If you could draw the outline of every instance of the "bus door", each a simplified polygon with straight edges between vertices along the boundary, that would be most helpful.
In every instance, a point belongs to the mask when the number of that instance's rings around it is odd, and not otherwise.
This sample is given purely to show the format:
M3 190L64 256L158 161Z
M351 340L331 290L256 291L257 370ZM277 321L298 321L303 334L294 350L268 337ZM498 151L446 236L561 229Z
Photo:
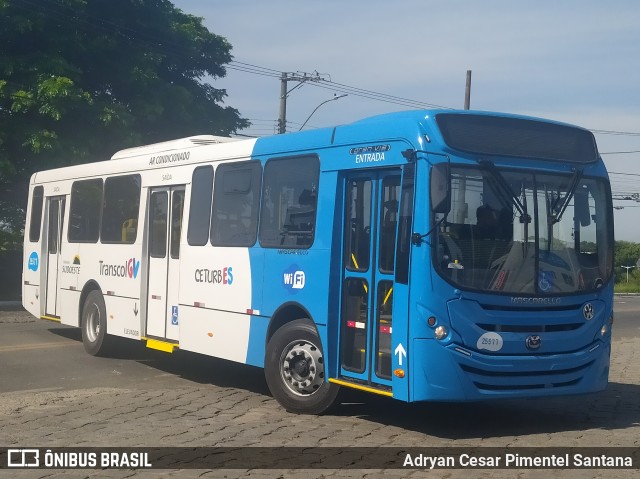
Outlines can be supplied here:
M61 196L47 198L47 229L46 274L46 284L45 293L46 299L45 314L48 316L58 316L57 300L58 294L58 280L60 265L62 231L65 206L65 197Z
M151 190L148 215L148 288L146 326L146 335L161 338L178 341L179 335L178 297L179 279L179 260L181 231L185 190L183 185L174 187L156 188Z
M346 179L345 204L345 227L343 241L343 266L340 345L340 376L373 385L390 386L392 361L391 336L393 325L392 310L394 282L394 264L401 174L400 169L386 169L350 174Z

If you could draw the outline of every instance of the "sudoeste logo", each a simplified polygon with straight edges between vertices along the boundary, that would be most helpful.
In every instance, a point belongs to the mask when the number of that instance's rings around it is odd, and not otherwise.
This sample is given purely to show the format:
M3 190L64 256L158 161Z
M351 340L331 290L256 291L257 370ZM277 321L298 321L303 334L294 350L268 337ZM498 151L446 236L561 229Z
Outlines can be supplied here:
M28 259L28 269L33 271L37 271L39 266L39 258L37 252L33 251L30 255Z

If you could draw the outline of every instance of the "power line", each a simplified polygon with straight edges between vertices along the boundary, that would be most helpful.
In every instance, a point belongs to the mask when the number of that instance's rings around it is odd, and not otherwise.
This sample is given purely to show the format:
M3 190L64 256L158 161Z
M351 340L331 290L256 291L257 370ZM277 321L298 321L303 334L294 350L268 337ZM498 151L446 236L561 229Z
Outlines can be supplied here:
M608 173L611 175L611 174L615 175L628 176L640 176L640 174L629 173L625 173L609 171Z
M136 41L140 43L166 53L181 54L185 53L184 49L177 45L133 29L100 18L87 15L83 19L76 15L73 9L48 0L14 0L18 3L32 7L41 8L49 12L86 27L92 27L117 34L131 41ZM363 98L413 108L421 109L425 108L450 109L450 107L373 91L323 79L309 84L316 87ZM282 72L278 70L236 60L220 65L220 68L272 78L281 78ZM640 132L633 132L598 129L591 129L592 133L606 135L640 136ZM607 155L640 153L640 151L627 151L623 152L606 152L600 154Z
M603 152L599 153L602 155L606 155L625 154L631 154L640 153L640 150L633 150L631 151L625 151L607 152Z
M281 75L281 72L277 70L247 63L233 60L229 63L238 68L245 68L251 70L259 71L266 74L272 74L278 77Z
M635 136L640 136L640 132L626 132L622 131L606 130L591 129L590 131L597 134L614 135Z
M260 68L262 67L244 66L246 65L239 62L232 61L226 65L226 68L242 72L269 77L278 78L280 77L280 73L274 73L265 69Z

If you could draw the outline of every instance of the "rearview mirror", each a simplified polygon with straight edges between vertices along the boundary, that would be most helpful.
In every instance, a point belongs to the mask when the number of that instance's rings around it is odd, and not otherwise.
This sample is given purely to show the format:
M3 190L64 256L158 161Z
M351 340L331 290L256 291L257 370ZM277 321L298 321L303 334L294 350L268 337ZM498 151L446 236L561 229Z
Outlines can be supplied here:
M430 184L430 191L431 207L434 213L440 213L444 214L449 212L451 208L451 200L450 187L451 179L449 163L439 163L432 166Z
M591 218L589 205L588 190L583 187L578 187L575 192L574 197L574 206L575 216L579 221L581 226L588 226L591 222Z

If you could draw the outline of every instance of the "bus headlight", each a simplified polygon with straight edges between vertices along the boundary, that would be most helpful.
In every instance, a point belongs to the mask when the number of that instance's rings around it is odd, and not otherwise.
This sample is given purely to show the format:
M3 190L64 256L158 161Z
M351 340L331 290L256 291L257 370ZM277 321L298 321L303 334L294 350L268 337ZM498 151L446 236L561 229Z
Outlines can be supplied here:
M434 334L436 338L436 339L441 340L447 337L448 333L448 331L446 327L441 325L436 328L435 327Z
M604 324L601 328L600 333L603 338L607 333L609 333L613 324L614 318L614 313L612 312L608 322Z

